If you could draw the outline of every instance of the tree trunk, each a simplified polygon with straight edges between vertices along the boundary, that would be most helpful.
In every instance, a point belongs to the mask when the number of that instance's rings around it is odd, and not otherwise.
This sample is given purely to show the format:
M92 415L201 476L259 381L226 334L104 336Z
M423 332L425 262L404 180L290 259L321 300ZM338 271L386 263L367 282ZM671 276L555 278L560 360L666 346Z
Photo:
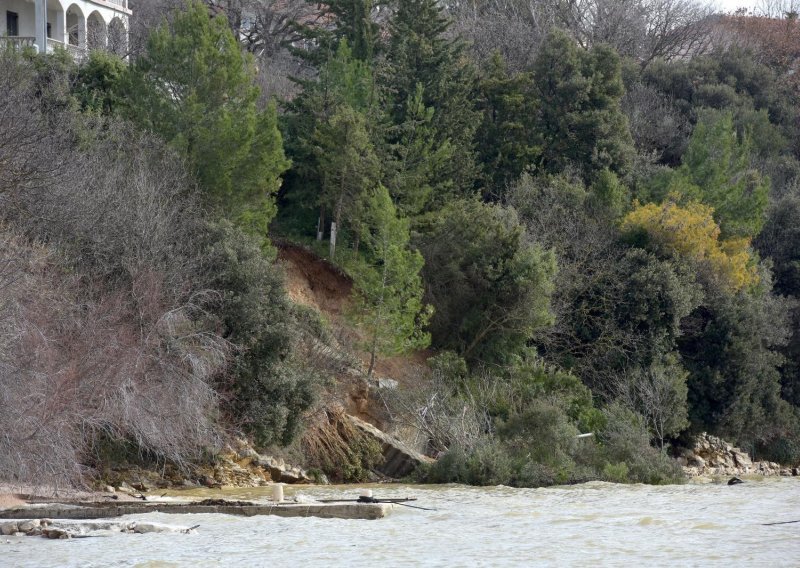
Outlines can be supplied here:
M367 375L367 379L371 378L375 364L378 339L378 334L380 333L381 319L388 274L388 262L386 259L386 254L384 251L384 262L382 272L381 290L376 308L375 323L374 321L372 342L370 356L370 363Z
M335 221L331 223L330 236L330 259L333 260L335 256L336 243L337 231L337 224Z
M340 225L340 221L343 204L343 197L341 194L336 207L334 220L331 224L330 258L332 261L335 256L336 242L336 238L337 230Z
M320 210L318 222L317 235L316 234L317 241L322 241L324 235L325 223L325 210L324 205L320 205Z

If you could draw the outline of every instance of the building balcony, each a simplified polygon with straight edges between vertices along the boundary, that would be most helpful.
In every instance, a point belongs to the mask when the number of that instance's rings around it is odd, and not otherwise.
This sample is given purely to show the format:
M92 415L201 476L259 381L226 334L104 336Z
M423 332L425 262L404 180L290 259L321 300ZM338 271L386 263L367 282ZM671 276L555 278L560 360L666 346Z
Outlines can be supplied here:
M128 6L128 0L0 0L0 46L20 48L29 46L37 48L40 52L49 52L59 48L65 49L79 60L89 51L95 49L106 49L124 57L127 53L128 27L131 12Z

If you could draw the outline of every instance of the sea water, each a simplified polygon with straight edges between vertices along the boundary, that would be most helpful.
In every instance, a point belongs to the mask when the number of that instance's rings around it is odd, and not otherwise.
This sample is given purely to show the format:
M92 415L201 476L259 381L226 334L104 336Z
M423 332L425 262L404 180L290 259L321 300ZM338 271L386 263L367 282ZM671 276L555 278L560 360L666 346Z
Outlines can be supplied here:
M0 567L179 567L264 566L295 567L318 566L635 566L800 566L800 523L768 524L800 520L800 479L774 479L752 480L740 485L694 484L665 486L623 485L597 482L565 487L518 489L503 487L478 488L461 486L369 485L377 498L417 497L407 504L435 510L429 511L399 506L386 518L373 521L306 518L242 517L219 515L135 515L126 518L198 527L197 534L117 534L105 537L55 541L34 537L2 537L0 544ZM285 494L303 499L358 498L359 487L352 486L288 487ZM271 490L267 488L219 491L201 490L192 493L196 497L268 500Z

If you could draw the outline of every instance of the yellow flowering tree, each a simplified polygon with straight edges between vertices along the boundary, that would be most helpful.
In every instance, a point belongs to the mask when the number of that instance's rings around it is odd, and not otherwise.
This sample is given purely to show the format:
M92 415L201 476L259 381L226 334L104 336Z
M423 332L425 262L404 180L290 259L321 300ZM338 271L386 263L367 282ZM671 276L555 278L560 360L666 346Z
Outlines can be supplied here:
M650 203L636 206L623 220L621 229L629 233L642 232L646 234L648 243L662 252L679 256L708 267L721 284L732 291L737 291L758 283L756 264L750 252L750 239L746 237L731 238L724 240L720 239L720 228L713 218L713 208L695 201L680 206L670 200L660 204Z

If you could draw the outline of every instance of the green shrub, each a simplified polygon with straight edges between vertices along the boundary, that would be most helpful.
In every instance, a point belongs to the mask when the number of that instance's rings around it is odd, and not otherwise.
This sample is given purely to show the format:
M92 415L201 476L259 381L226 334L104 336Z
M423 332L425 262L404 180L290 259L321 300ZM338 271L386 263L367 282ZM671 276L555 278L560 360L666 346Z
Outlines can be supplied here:
M615 464L610 463L606 463L604 467L603 466L602 476L604 480L617 483L624 483L628 481L629 471L627 464L623 462L620 462Z
M513 474L512 460L503 446L497 443L488 440L471 451L466 451L459 446L453 447L440 458L425 474L425 481L429 483L460 483L483 486L505 484L510 484Z
M312 405L316 378L315 370L294 357L292 345L299 337L303 325L299 325L284 289L282 273L263 252L260 239L251 236L224 220L209 228L206 238L207 245L202 257L203 272L207 278L207 287L218 291L220 296L214 310L223 323L225 337L238 348L230 374L219 387L227 394L227 411L231 418L253 435L257 444L264 446L274 443L287 445L298 432L303 412ZM302 317L306 326L312 323L308 317Z
M638 414L613 402L604 411L607 420L606 427L598 436L603 448L598 456L607 463L603 467L603 473L620 473L619 464L626 464L628 470L627 481L653 484L678 483L684 479L680 466L664 452L658 450L650 445L650 437L643 418ZM622 481L621 477L617 480Z

